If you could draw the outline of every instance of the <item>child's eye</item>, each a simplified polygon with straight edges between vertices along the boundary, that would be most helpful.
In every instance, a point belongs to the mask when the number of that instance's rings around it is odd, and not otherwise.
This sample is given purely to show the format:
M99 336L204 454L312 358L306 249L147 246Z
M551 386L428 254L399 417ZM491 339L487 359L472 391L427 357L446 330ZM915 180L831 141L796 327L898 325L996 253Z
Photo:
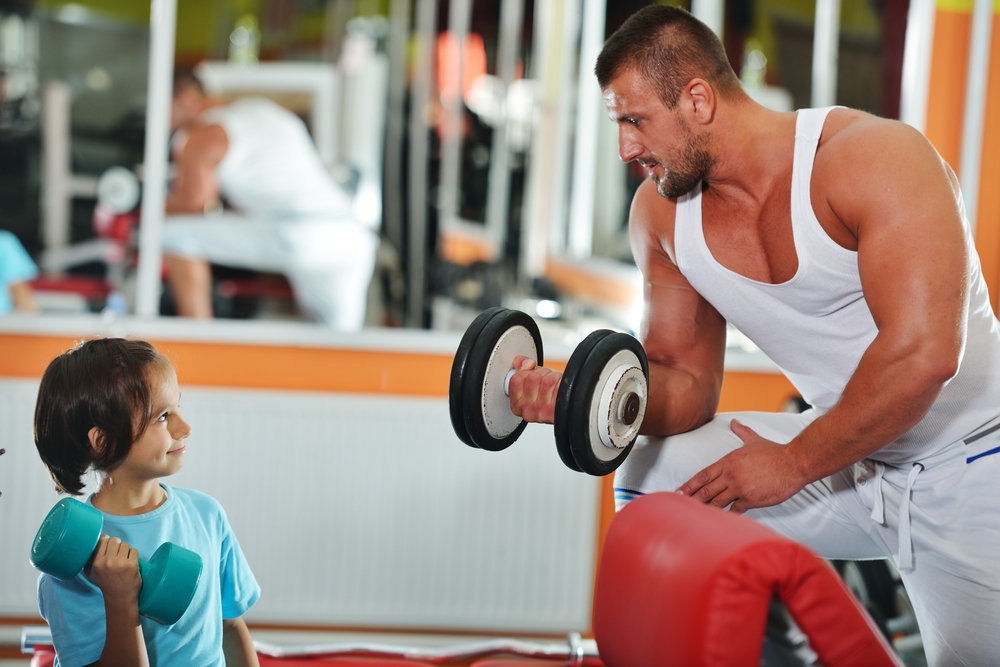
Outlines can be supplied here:
M158 417L156 421L158 422L162 422L166 421L169 413L164 413Z

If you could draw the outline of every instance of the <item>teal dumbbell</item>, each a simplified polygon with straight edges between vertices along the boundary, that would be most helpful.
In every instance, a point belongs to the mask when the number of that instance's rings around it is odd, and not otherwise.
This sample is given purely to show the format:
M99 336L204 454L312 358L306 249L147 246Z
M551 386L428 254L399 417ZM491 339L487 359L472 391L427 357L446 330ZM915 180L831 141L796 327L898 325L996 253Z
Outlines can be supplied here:
M63 498L51 509L39 529L31 548L30 563L43 573L65 580L74 578L91 559L101 536L103 527L103 515L96 508L70 498ZM139 596L139 613L165 626L175 623L188 607L196 591L202 570L202 559L197 553L168 542L158 547L148 562L140 558L139 567L142 584Z

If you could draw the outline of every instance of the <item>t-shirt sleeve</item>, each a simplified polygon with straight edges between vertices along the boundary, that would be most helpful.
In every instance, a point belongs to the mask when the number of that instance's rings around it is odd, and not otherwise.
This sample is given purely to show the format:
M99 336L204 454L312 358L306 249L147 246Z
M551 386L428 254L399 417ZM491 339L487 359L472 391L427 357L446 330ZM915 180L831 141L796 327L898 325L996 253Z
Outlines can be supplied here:
M37 276L38 272L36 265L15 236L8 231L0 230L0 279L4 288L32 279Z
M41 575L37 585L38 603L40 614L49 626L53 642L61 667L81 667L98 661L103 651L106 637L106 627L103 598L99 590L80 575L69 581L59 581L47 575Z
M237 539L224 514L224 532L220 563L220 575L222 602L222 614L224 619L238 618L246 613L259 598L261 590L240 547Z

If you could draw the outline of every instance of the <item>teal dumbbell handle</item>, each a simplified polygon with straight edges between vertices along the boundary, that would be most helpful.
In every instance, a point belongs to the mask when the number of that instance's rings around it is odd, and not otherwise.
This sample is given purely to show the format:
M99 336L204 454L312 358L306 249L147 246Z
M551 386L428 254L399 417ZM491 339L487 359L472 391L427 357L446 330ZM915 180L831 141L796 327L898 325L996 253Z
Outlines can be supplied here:
M35 568L49 575L66 580L75 578L91 558L100 538L104 518L99 510L70 498L64 498L55 505L41 525L32 546L30 561ZM139 596L139 613L167 626L175 623L186 610L194 596L202 569L202 560L198 554L168 542L161 545L149 560L139 559L139 567L142 584Z

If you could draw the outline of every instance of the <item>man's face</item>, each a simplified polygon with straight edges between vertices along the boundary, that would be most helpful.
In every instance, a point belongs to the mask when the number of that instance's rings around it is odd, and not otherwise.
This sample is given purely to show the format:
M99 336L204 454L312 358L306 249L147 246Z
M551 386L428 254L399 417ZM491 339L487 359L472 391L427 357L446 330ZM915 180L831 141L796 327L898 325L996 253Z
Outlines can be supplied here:
M179 99L179 95L174 95L172 99L171 108L170 127L171 131L175 131L185 124L183 105Z
M201 111L203 106L202 97L198 92L189 87L185 86L175 92L172 98L171 111L171 131L174 131L189 124Z
M625 70L603 92L604 101L610 118L619 126L619 157L625 162L638 161L655 182L660 195L667 198L677 198L690 192L708 175L714 162L708 151L705 137L694 134L682 116L680 108L670 109L660 99L643 76L634 70Z

